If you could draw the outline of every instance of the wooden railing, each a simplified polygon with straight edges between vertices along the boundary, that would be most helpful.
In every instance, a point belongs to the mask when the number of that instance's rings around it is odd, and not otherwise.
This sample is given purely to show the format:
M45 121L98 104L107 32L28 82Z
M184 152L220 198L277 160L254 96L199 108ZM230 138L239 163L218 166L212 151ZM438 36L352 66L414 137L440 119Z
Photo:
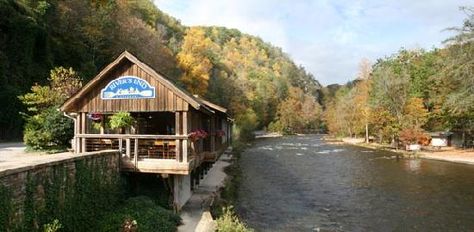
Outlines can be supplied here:
M121 169L125 171L150 172L155 173L187 174L195 168L205 161L215 161L216 157L216 151L205 150L204 141L203 139L192 141L188 135L155 135L133 134L77 134L75 137L75 151L79 153L112 149L120 151L122 160ZM222 144L218 143L216 149L222 148Z
M175 160L178 162L188 162L188 148L189 144L187 135L154 135L132 134L78 134L75 136L76 146L76 151L87 152L110 149L119 149L123 155L123 158L128 158L136 163L136 161L143 159L158 159Z

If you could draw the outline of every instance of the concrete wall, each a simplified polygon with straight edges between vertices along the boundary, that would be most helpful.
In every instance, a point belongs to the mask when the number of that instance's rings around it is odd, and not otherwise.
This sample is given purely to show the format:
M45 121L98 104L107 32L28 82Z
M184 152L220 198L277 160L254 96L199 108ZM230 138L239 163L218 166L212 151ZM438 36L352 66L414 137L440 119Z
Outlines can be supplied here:
M191 190L191 175L175 175L173 176L174 180L174 203L179 211L190 198L192 193Z
M38 164L0 171L0 186L2 190L0 193L9 198L9 204L11 208L8 220L10 225L5 226L7 229L22 224L24 219L24 210L28 208L24 206L29 202L33 202L34 206L33 213L46 207L47 198L56 197L59 202L64 202L67 197L67 192L76 181L75 178L78 165L82 167L85 165L92 170L94 170L94 175L98 175L100 179L100 183L108 184L112 178L116 178L119 174L120 170L120 154L116 151L101 151L81 154L73 157L68 156L64 159L55 160ZM53 193L56 196L51 196L49 189L53 184L59 190ZM37 227L41 227L44 222L36 221ZM3 227L0 224L0 232ZM60 157L59 153L56 157ZM37 218L37 215L32 216Z

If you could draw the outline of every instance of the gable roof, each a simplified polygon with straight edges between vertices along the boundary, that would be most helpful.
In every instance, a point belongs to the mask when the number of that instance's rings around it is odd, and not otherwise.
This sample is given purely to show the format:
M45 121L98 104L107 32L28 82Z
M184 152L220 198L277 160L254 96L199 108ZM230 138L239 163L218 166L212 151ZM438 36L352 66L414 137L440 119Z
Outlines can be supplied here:
M216 110L225 114L227 113L227 109L223 107L213 103L200 97L196 95L193 95L198 101L210 108L214 110Z
M65 111L72 105L83 97L94 87L105 77L107 73L126 59L135 64L153 77L158 79L162 84L174 92L189 104L197 110L201 109L207 112L215 113L207 105L203 103L198 100L191 94L184 90L179 88L170 81L162 76L164 75L157 72L153 69L144 63L139 60L133 55L127 51L124 51L112 62L108 65L98 74L90 81L77 92L68 99L63 104L60 108L60 110Z

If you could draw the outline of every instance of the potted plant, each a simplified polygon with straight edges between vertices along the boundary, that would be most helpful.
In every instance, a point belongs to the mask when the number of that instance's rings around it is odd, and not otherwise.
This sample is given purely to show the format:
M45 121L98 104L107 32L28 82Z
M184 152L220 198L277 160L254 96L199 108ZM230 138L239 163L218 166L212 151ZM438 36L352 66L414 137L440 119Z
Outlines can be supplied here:
M133 118L129 112L118 112L111 116L109 123L111 128L114 129L119 129L119 133L122 134L134 124L135 122L134 118Z

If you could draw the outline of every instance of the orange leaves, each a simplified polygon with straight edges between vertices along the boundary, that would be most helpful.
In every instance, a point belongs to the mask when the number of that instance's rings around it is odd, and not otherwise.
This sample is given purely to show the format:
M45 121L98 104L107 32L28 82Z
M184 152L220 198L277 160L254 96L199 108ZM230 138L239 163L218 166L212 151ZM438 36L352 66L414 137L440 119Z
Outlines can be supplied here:
M289 95L287 99L280 103L277 113L278 115L278 123L282 130L287 133L301 132L305 129L318 129L321 116L321 106L318 104L313 96L306 94L299 88L291 87L289 90Z
M418 98L414 97L409 99L404 107L404 114L403 119L404 119L402 123L405 128L413 128L418 129L422 127L428 120L428 116L429 112L428 111L425 107L422 98Z
M402 142L407 145L410 144L420 144L425 145L429 144L429 136L420 129L404 129L399 133L399 137Z
M188 29L181 47L181 51L177 55L178 65L184 72L181 78L181 80L192 94L205 95L208 89L210 73L213 66L211 59L219 48L216 44L206 37L204 30L200 28L193 27L193 28Z

